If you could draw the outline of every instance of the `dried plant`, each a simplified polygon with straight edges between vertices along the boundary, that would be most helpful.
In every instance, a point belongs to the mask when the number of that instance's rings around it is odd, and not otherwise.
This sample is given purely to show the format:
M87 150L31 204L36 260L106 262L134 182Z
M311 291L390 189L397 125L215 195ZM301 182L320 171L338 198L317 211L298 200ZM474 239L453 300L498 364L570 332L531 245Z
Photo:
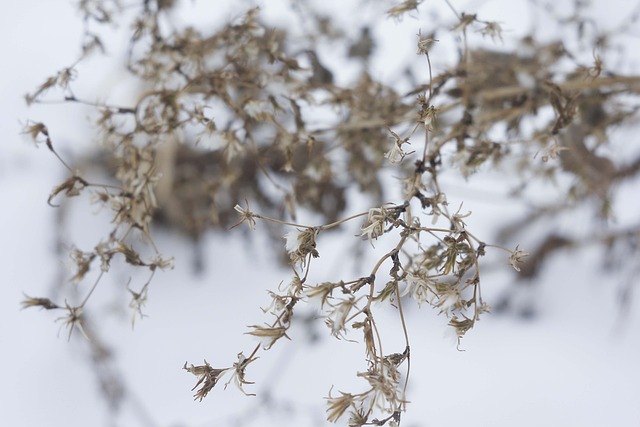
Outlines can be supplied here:
M318 33L303 39L263 22L258 7L208 35L191 27L167 29L165 13L175 6L173 1L143 1L134 15L115 1L97 0L78 3L88 25L79 61L50 77L25 98L30 105L58 96L62 103L79 103L95 108L94 134L103 149L99 162L112 181L96 183L58 154L47 124L29 122L24 130L36 143L44 143L68 171L68 178L52 190L49 203L91 192L91 200L111 212L112 224L92 249L70 251L77 270L70 281L83 282L90 271L98 270L98 277L80 305L60 304L48 299L26 297L23 306L65 311L60 320L70 336L76 329L97 342L84 323L85 305L117 255L133 267L147 269L150 277L142 285L127 287L134 319L142 316L155 272L172 267L172 259L160 253L153 240L154 224L166 224L197 239L208 229L226 230L245 224L253 231L266 222L276 238L284 236L291 276L287 284L271 291L266 324L250 326L248 333L261 342L249 352L240 352L231 367L185 364L183 369L197 377L194 399L203 400L224 375L247 395L246 369L258 360L257 355L288 338L298 303L316 302L332 336L343 340L361 336L367 369L355 375L363 382L363 391L328 393L327 420L345 421L351 426L398 424L409 400L406 395L411 357L410 331L405 327L405 304L430 305L447 318L459 342L489 308L481 293L482 262L487 250L505 250L505 262L524 275L533 276L542 260L557 248L579 244L573 236L555 237L555 245L542 244L537 250L508 249L483 240L483 231L471 230L466 222L471 213L461 205L452 207L439 177L452 169L471 179L480 168L504 169L511 175L513 191L525 195L528 183L566 175L572 179L569 188L557 187L564 200L535 208L522 222L503 229L502 240L542 219L597 201L599 217L610 218L617 184L640 172L640 157L621 164L601 153L611 129L636 124L640 77L612 72L603 60L612 34L578 37L593 52L591 64L582 64L561 41L541 42L532 36L518 40L514 50L474 46L469 39L486 37L500 46L503 24L458 11L447 0L449 20L417 34L417 61L424 61L424 75L410 77L422 82L405 94L365 72L349 84L340 84L315 48L314 37L347 37L319 14L311 13ZM113 22L117 16L134 16L126 69L144 84L136 103L125 106L113 105L74 93L78 64L106 45L92 28ZM312 282L310 273L323 250L317 239L328 232L342 233L345 241L354 237L344 232L346 222L362 222L358 239L391 248L357 276ZM401 324L404 347L387 349L376 316L379 303L395 306ZM376 42L368 27L363 27L360 39L350 44L345 60L368 62ZM640 224L622 231L596 231L587 240L612 247L640 236ZM446 38L458 44L459 56L452 66L444 59L435 74L431 65L440 61L434 50ZM403 1L388 9L386 15L400 22L405 15L420 15L422 1ZM370 208L354 213L347 192L354 188L369 198ZM321 225L297 223L300 209L315 213ZM389 183L382 172L391 168L400 179ZM571 22L579 29L586 20L577 11ZM134 249L134 236L147 243L142 253ZM398 199L387 200L392 186Z

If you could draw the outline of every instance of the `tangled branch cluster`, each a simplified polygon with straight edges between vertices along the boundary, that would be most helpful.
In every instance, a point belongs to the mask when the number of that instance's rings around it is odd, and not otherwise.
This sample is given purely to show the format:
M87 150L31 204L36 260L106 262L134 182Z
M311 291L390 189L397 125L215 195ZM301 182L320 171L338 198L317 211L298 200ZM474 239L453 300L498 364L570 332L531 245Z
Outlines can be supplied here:
M95 136L103 147L113 182L94 183L59 156L45 123L29 123L25 130L35 141L44 143L66 168L70 176L52 191L49 201L91 192L92 201L111 211L113 228L90 250L73 249L71 256L77 268L71 280L80 283L97 267L98 277L80 304L56 303L46 298L26 298L23 306L65 311L61 319L70 336L76 327L82 331L85 305L118 253L130 265L148 269L151 277L135 291L129 288L133 313L140 316L156 269L170 268L172 260L161 255L152 238L154 225L163 222L196 238L209 228L225 229L244 222L253 230L261 220L283 228L292 276L288 284L271 293L270 322L251 326L249 333L261 342L249 353L240 352L231 367L185 364L183 369L198 377L194 397L201 401L226 374L246 394L246 369L289 332L298 303L316 302L332 335L339 339L361 333L368 369L356 375L365 382L364 391L328 395L327 419L333 423L348 413L350 426L398 424L405 408L411 349L402 306L410 301L431 306L447 317L459 341L489 309L480 293L482 258L489 248L505 250L514 269L527 269L526 252L485 243L464 221L472 213L451 207L439 179L443 170L457 169L467 178L484 166L497 169L502 163L516 164L520 177L547 177L563 173L575 178L568 192L574 206L587 200L598 199L602 216L609 215L614 184L639 173L640 159L621 166L594 152L607 141L607 130L628 123L638 111L623 99L640 91L640 78L609 73L596 52L590 65L580 65L560 42L543 44L530 37L520 40L517 53L469 47L467 38L474 33L502 41L501 24L452 10L452 24L417 37L417 53L424 58L428 75L418 76L424 83L404 95L364 73L349 85L338 85L310 41L264 24L257 7L209 35L190 27L169 30L166 24L173 1L144 1L133 20L126 69L145 84L135 104L128 106L111 105L80 96L73 91L77 64L105 46L99 36L87 30L80 60L52 76L26 98L28 103L39 103L54 90L62 96L61 102L85 104L95 110ZM314 283L308 278L315 259L323 254L316 239L348 222L364 220L359 239L390 242L392 247L359 277ZM405 346L383 351L384 340L376 321L376 304L392 304L401 320ZM432 76L431 53L437 43L436 32L459 39L461 53L455 66ZM112 21L121 11L117 1L80 1L89 28ZM379 173L390 166L398 170L402 197L393 202L384 202L386 184ZM371 209L348 216L346 191L355 187L372 200ZM348 50L352 59L366 64L372 55L371 35L363 30L363 38ZM395 19L418 11L420 1L406 1L387 11ZM298 209L315 212L325 223L315 226L296 223ZM331 38L330 21L314 14L314 24ZM147 257L133 247L134 237L142 237L152 252ZM636 229L615 235L619 238L638 238ZM333 118L319 125L317 117L329 115ZM506 129L506 139L494 137L500 129ZM607 47L604 36L594 50Z

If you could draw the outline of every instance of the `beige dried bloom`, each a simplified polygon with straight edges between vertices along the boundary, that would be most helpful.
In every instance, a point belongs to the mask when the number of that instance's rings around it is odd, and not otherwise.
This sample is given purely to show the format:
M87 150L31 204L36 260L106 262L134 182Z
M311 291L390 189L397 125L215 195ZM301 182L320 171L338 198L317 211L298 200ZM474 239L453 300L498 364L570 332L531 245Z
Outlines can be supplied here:
M286 307L288 302L288 298L284 296L279 295L271 291L267 291L272 300L270 305L265 308L260 309L265 313L271 313L275 315L281 312Z
M94 250L96 255L100 258L101 264L100 268L102 272L107 272L110 268L110 263L113 256L116 252L112 248L111 244L114 243L112 240L107 242L101 242L95 246Z
M460 17L458 22L452 29L452 31L465 31L466 29L469 25L477 20L477 15L475 14L466 14L463 12Z
M245 333L259 338L262 347L266 350L270 349L274 345L276 341L283 337L290 339L290 337L286 334L287 328L282 326L268 326L251 325L250 328L253 328L253 330Z
M327 323L331 329L331 333L335 338L340 338L346 330L346 322L353 307L356 307L356 300L352 297L349 299L341 300L338 304L334 305L327 318Z
M306 263L307 257L310 255L315 258L319 258L319 254L316 248L316 237L318 233L318 228L307 228L306 229L293 231L286 233L284 237L286 241L285 247L289 255L291 261L293 265L299 264L303 267Z
M51 88L57 86L63 89L67 89L70 82L76 78L77 74L76 70L72 67L65 67L54 76L47 78L36 90L33 94L26 94L25 99L28 106L35 102Z
M298 298L302 298L304 291L302 282L299 276L296 273L287 286L279 286L280 291L286 291L286 295L291 297Z
M310 286L305 289L304 292L310 303L317 306L322 309L324 305L328 300L331 296L333 289L341 285L329 282L325 282L321 284L316 286ZM313 303L317 301L317 304Z
M547 163L550 159L555 160L557 159L562 151L569 150L569 148L561 145L555 142L544 150L541 158L543 162Z
M403 353L394 353L383 357L383 363L397 367L401 365L408 358L409 354L409 347L407 347Z
M327 421L335 423L350 407L354 407L354 404L356 400L355 396L349 393L339 392L342 395L338 397L331 397L331 390L329 393L329 397L326 398L328 407L326 411L327 411Z
M389 211L384 207L379 208L374 208L370 209L368 215L367 220L364 226L362 227L360 236L366 236L371 243L373 239L376 239L384 233L384 227Z
M412 152L405 152L402 147L405 144L409 144L409 138L402 139L394 132L388 128L389 134L390 132L394 140L394 143L392 147L388 152L384 153L384 158L388 159L391 164L397 164L401 163L405 156L414 153Z
M440 313L444 313L448 315L450 310L456 308L460 301L460 292L454 285L442 283L439 283L438 290L437 301L432 305L435 307L440 308Z
M71 306L65 300L65 308L68 312L66 316L63 316L56 319L56 321L62 321L61 329L65 326L68 330L68 335L67 339L70 340L72 334L75 328L77 327L85 338L89 339L82 325L83 319L82 317L83 309L81 306Z
M421 31L421 29L419 29L418 35L417 50L417 54L420 55L428 55L429 51L435 42L439 41L431 37L427 37L423 38Z
M402 297L408 294L420 305L425 302L430 302L430 294L433 295L429 285L434 282L421 272L409 272L405 280L406 286L400 295Z
M243 109L245 113L255 120L262 121L266 121L271 119L272 115L269 109L269 105L266 101L262 100L250 100L244 105Z
M360 427L366 424L368 420L367 412L362 408L358 408L358 409L350 411L349 418L347 425L350 427Z
M512 251L509 257L509 262L514 269L519 272L521 271L519 265L521 262L522 264L522 258L526 257L527 256L531 254L520 249L519 250L519 245L514 249L516 250Z
M39 138L41 135L46 141L49 137L47 126L40 122L34 122L36 123L31 123L24 126L22 134L28 134L35 143L45 142L41 140Z
M474 320L464 317L463 319L459 319L457 316L453 316L449 322L449 325L454 327L458 338L458 345L460 342L460 338L462 338L467 331L471 329L474 325Z
M369 384L371 388L372 397L371 397L373 405L390 412L394 412L398 410L403 401L401 397L402 392L399 387L400 373L393 364L384 364L373 365L365 372L360 372L356 375L365 379Z
M444 210L440 206L444 207L448 206L448 202L445 193L439 193L431 199L432 203L431 204L431 211L429 214L432 218L432 224L436 224L440 216L444 215Z
M237 354L237 361L233 365L233 372L232 377L225 385L225 389L232 381L242 393L248 396L255 396L255 394L249 393L246 392L243 387L245 385L250 385L255 383L245 380L245 371L247 366L252 362L256 360L256 358L249 359L241 352Z
M457 211L452 215L451 220L452 227L455 231L460 233L465 231L466 224L463 220L471 215L473 213L470 211L464 214L460 213L463 204L461 203Z
M494 21L489 21L491 22L486 22L484 26L480 31L483 36L490 36L493 42L494 42L498 39L503 42L502 33L503 29L499 23Z
M400 20L405 13L413 11L417 9L422 0L406 0L398 5L391 8L387 11L387 15L392 18Z
M63 192L68 197L74 197L79 195L83 189L89 185L84 179L77 175L73 175L54 188L50 194L47 202L52 206L54 206L51 202L57 195Z
M250 211L247 203L247 208L242 208L240 205L236 204L233 209L241 215L241 220L230 228L236 227L244 222L247 222L247 224L252 231L255 230L256 224L255 218L255 214Z
M90 270L90 266L97 255L93 252L84 252L73 246L70 252L70 256L77 269L75 274L71 277L70 281L76 283L80 282L84 277L89 270Z
M148 262L148 265L151 270L154 270L158 268L161 270L174 269L174 257L164 257L160 255L156 255L152 260Z
M28 295L24 294L24 298L21 304L23 309L33 307L40 307L48 310L61 308L57 304L53 303L50 299L46 298L29 297Z
M148 286L144 286L141 291L137 292L133 291L127 284L127 289L131 295L131 299L129 303L129 307L133 310L133 313L131 321L132 329L135 325L135 321L138 316L141 320L146 316L142 310L147 301L148 293Z
M234 159L242 157L246 152L246 148L237 136L235 132L230 131L226 131L219 134L223 147L226 162L231 163Z
M192 391L202 385L200 389L194 394L194 400L202 401L203 398L214 388L222 374L228 370L228 368L222 369L218 369L212 368L210 364L204 359L204 365L194 366L192 363L189 367L185 361L183 369L198 377L198 380L196 384L192 389Z
M420 111L420 120L425 127L429 131L433 131L433 124L436 120L439 109L438 109L432 105L430 105L424 109Z

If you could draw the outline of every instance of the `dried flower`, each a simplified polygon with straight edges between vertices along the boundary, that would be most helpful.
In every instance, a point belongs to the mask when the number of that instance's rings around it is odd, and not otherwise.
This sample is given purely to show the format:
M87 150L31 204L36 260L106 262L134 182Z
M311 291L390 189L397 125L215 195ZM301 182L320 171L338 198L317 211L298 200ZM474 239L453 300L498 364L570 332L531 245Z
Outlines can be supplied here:
M434 282L427 277L423 277L422 272L409 272L405 280L406 286L404 290L400 293L400 297L410 294L413 299L420 305L425 302L430 302L429 296L432 291L430 289L430 283Z
M25 294L24 299L21 303L23 307L23 309L33 307L40 307L48 310L61 308L57 304L53 303L50 299L46 298L40 298L30 297Z
M469 217L473 212L469 211L465 214L460 213L462 206L462 202L457 211L452 215L451 220L452 228L457 232L461 233L465 231L466 224L462 219Z
M330 391L327 400L328 407L327 410L327 421L335 423L345 412L348 408L353 406L355 401L355 397L350 393L338 392L342 395L338 397L332 397Z
M361 230L361 236L367 236L367 239L371 242L373 238L376 239L384 233L384 225L388 215L388 210L383 207L378 208L373 208L369 210L367 221Z
M412 151L408 153L403 150L402 145L409 144L409 138L402 139L394 132L388 128L388 130L391 134L394 139L393 147L389 151L384 154L384 158L387 158L391 164L399 164L404 158L406 156L413 153Z
M282 296L275 293L271 291L267 291L272 300L271 304L268 307L260 309L265 313L269 313L276 314L281 312L287 305L288 300L287 297Z
M439 110L432 105L430 105L420 111L420 120L428 131L433 131L433 124L436 120Z
M522 258L527 256L530 255L529 253L519 249L519 245L514 249L516 250L512 251L509 257L509 262L514 269L519 272L521 271L519 265L522 262Z
M243 109L252 119L261 121L265 121L271 119L272 117L271 113L268 110L268 105L266 101L260 100L250 100L244 105Z
M541 158L543 162L547 163L550 159L554 160L558 158L561 152L570 149L559 144L555 142L544 150Z
M44 142L38 138L42 135L46 141L49 137L47 126L40 122L34 122L36 123L27 124L24 128L22 134L28 134L35 143Z
M194 366L192 363L189 367L185 361L183 369L191 373L199 378L196 384L192 389L192 391L202 384L201 388L194 394L194 400L202 401L203 398L214 388L222 374L230 368L220 369L212 368L210 364L204 359L204 365Z
M149 267L152 271L158 268L161 270L174 269L174 257L163 257L158 255L152 259L148 264Z
M255 218L255 214L249 210L247 202L247 208L243 208L237 204L234 206L234 210L241 214L241 220L237 223L231 227L231 229L241 224L246 221L249 227L252 231L255 230L256 223Z
M262 346L266 350L270 349L274 345L276 341L283 337L290 339L290 337L286 334L287 328L280 326L266 326L252 325L248 327L253 328L252 331L245 333L259 338Z
M131 299L129 303L129 307L133 310L133 314L131 323L133 328L135 325L136 314L142 319L147 316L142 312L142 307L146 304L147 300L148 292L147 293L148 287L145 285L140 292L136 292L132 290L128 285L127 288L131 295Z
M455 308L458 304L460 300L460 291L453 285L446 283L438 283L438 300L433 306L441 309L440 313L448 314L451 308Z
M484 27L480 31L483 36L490 36L493 42L494 42L498 39L503 42L502 35L502 28L499 23L494 21L489 21L491 22L486 22Z
M77 327L85 338L89 339L82 325L82 318L83 308L80 306L75 307L69 305L65 300L65 308L68 313L66 316L59 317L56 321L62 321L61 327L67 327L68 331L68 335L67 339L70 340L73 330Z
M431 37L427 37L423 38L422 36L421 29L419 29L418 35L417 50L417 54L420 55L428 55L429 51L435 42L439 41Z
M453 316L449 322L449 325L454 327L458 338L458 345L461 337L469 330L474 326L474 321L465 317L461 321L457 316Z
M466 14L463 12L460 17L459 21L452 29L452 31L465 31L467 27L477 19L477 15L475 14Z
M70 252L70 256L77 268L76 274L69 280L76 283L81 281L89 270L92 262L95 259L96 255L94 252L84 252L74 247L73 246Z
M358 409L350 411L350 414L348 422L348 427L360 427L366 424L368 420L368 417L365 410L359 407Z
M328 315L327 322L331 329L331 334L337 338L340 338L345 331L346 333L346 322L349 316L350 311L356 304L355 298L351 297L350 299L342 300L337 304L333 306L333 308Z
M371 388L372 398L373 404L390 412L394 412L399 409L403 399L399 396L403 393L399 387L400 373L393 364L379 364L373 365L365 372L360 372L356 375L365 379L369 384Z
M299 264L303 267L306 263L307 256L310 255L315 258L319 257L319 253L316 249L316 242L315 240L319 229L310 227L302 230L293 231L285 234L286 243L285 247L289 255L291 261L294 265Z
M314 304L320 308L323 308L325 304L331 296L333 289L341 285L329 282L325 282L319 285L307 287L304 292L309 300L309 302L313 304L314 301L318 301L318 304Z
M233 367L234 371L230 380L225 385L225 389L231 381L247 396L255 396L255 394L247 393L242 386L247 385L255 384L252 382L246 381L245 376L245 371L247 366L252 362L256 360L256 358L249 359L241 352L237 354L237 362L234 362Z
M48 203L53 206L51 202L57 195L64 191L67 197L73 197L78 196L81 192L89 184L84 179L74 174L62 183L55 187L50 194L48 199Z
M418 7L422 0L406 0L398 5L393 7L387 11L388 16L395 19L401 19L404 14L411 11L417 10Z
M296 273L287 286L278 287L281 290L286 291L286 295L296 298L301 298L303 294L303 287L302 282L299 276Z

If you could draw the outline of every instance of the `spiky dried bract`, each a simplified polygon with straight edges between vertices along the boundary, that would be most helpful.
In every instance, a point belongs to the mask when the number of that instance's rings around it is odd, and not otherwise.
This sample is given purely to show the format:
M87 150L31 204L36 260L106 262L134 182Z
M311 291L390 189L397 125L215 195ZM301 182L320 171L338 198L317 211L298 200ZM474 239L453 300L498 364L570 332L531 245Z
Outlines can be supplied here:
M239 225L244 222L246 222L248 226L252 231L255 230L256 222L254 218L255 214L248 209L248 206L246 209L241 207L240 205L236 204L233 209L241 215L241 220L232 227L235 227Z
M401 3L393 7L387 11L389 17L397 19L401 19L406 13L411 12L416 10L422 1L423 0L406 0Z
M477 15L475 14L466 14L463 12L459 17L459 21L452 29L452 31L458 31L462 32L465 31L468 26L477 20Z
M245 357L241 351L237 356L237 362L234 362L233 367L233 372L232 377L226 385L225 383L225 389L232 380L243 394L250 396L255 396L255 394L248 393L243 389L244 385L250 385L255 383L245 380L245 370L249 364L256 360L256 358L249 358Z
M128 287L127 288L131 296L129 307L133 310L133 314L131 323L133 328L135 325L135 320L138 316L141 320L146 316L142 310L147 301L148 293L148 287L146 284L141 291L137 292L134 291Z
M399 383L401 376L396 366L382 363L382 364L371 365L369 369L365 372L360 372L356 375L366 380L371 388L367 393L371 406L383 411L392 413L401 410L402 405L404 404L403 393Z
M397 134L390 129L388 129L389 133L390 133L394 140L393 146L389 151L384 154L384 157L388 159L391 164L397 164L401 163L404 158L408 155L412 154L414 152L405 152L402 147L405 144L409 144L409 138L405 138L401 139Z
M331 334L337 338L342 337L345 332L346 334L346 323L350 313L355 306L356 308L356 302L354 298L351 298L342 300L335 304L331 304L332 308L327 317L327 323L331 330Z
M284 235L286 242L285 247L289 255L292 265L298 265L305 266L309 257L318 258L319 254L316 248L316 238L319 230L316 228L307 228L303 230L292 231Z
M86 334L83 327L83 306L71 306L65 300L65 307L64 307L67 311L67 315L57 318L56 321L61 321L62 323L61 328L66 327L68 331L67 339L70 340L74 330L77 328L82 334L85 338L89 339Z
M332 397L330 392L328 397L326 398L328 407L326 411L327 411L327 421L336 423L340 417L341 418L347 409L353 407L356 401L356 397L349 393L339 392L340 396L336 397Z
M502 33L503 30L501 25L497 22L494 21L484 22L484 27L480 31L483 36L489 36L494 42L498 39L503 42Z
M366 236L370 242L384 234L385 230L385 222L387 221L389 212L384 206L379 208L374 208L370 209L368 215L367 220L365 224L361 230L361 236Z
M43 141L39 140L42 135L46 140L49 136L48 129L44 123L38 122L34 122L24 126L23 134L28 134L34 142L38 143Z
M78 196L81 192L88 184L84 179L78 176L74 175L63 182L54 188L48 198L47 202L51 205L51 201L59 194L63 192L68 197L73 197Z
M251 325L252 331L245 333L259 338L262 346L266 350L270 349L274 345L276 341L283 337L290 339L290 337L286 334L287 328L283 326L269 326Z
M29 297L28 295L24 295L24 298L21 304L23 308L38 307L48 310L61 308L49 299L45 298Z
M304 292L306 296L310 302L318 301L318 306L322 309L327 302L335 288L343 286L344 284L338 283L325 282L315 286L309 286L305 288Z
M509 262L514 269L519 272L521 271L520 266L520 265L523 261L523 258L529 256L530 254L520 249L518 244L513 252L512 251L509 257Z
M224 374L229 368L220 369L212 368L210 364L204 359L204 365L194 366L192 363L189 367L185 361L183 369L198 377L198 380L196 384L192 389L192 391L200 387L194 395L194 400L202 401L202 400L215 386L219 380L222 374Z

